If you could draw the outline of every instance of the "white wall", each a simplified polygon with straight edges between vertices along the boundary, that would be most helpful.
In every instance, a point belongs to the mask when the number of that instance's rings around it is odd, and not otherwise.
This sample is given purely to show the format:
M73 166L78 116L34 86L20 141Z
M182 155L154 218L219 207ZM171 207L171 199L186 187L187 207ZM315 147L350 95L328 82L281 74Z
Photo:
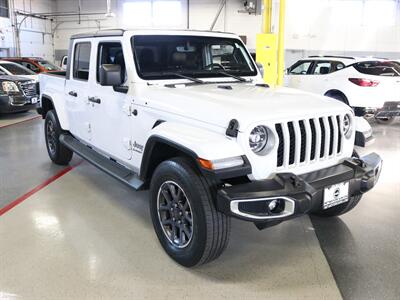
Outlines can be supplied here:
M51 21L34 18L30 17L26 18L17 14L17 22L21 23L20 28L20 34L21 56L38 56L53 60L54 49L53 44L53 39L51 33ZM15 10L23 11L29 13L33 12L38 13L47 13L52 12L55 8L56 0L10 0L14 2L14 6ZM0 18L0 47L9 48L8 55L16 55L16 49L15 40L13 35L12 22L13 14L11 13L10 18ZM4 40L1 42L1 35L4 35ZM6 55L5 50L0 54Z
M285 43L288 64L299 57L310 54L316 54L320 53L374 55L379 56L400 57L400 0L287 0L286 25L286 38ZM79 23L78 16L64 17L54 17L53 28L55 33L53 42L50 34L42 34L42 32L51 33L51 22L30 18L23 23L21 37L22 55L30 55L52 57L54 48L57 59L67 51L69 38L72 34L102 29L124 27L122 5L126 0L112 0L112 11L117 14L115 18L106 18L103 14L88 16L81 16ZM247 36L247 43L250 48L255 48L255 36L262 28L262 16L256 16L238 12L242 7L242 0L227 0L227 4L216 23L215 30L227 31ZM190 0L189 25L191 29L209 29L219 7L220 0ZM14 0L17 9L35 12L78 12L78 0ZM376 16L369 19L364 7L366 2L375 2L384 3L388 1L396 3L394 24L384 24L387 18L380 16L377 10ZM14 47L11 26L9 19L0 18L0 48L9 46ZM81 12L95 12L104 13L106 9L106 0L81 0L82 5ZM187 28L187 20L186 0L181 0L184 7L182 14L182 28ZM276 7L279 0L273 0Z

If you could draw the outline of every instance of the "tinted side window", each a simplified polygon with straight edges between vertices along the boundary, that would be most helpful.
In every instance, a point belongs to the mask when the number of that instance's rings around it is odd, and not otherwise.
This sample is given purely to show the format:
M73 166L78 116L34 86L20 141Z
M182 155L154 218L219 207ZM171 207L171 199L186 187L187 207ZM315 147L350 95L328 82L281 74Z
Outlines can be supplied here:
M38 67L31 63L23 61L24 62L19 63L22 65L26 67L32 71L36 73L39 73L40 71Z
M322 61L320 62L316 62L315 65L314 69L312 73L312 74L316 75L320 75L329 74L331 71L331 66L332 68L331 62L326 62Z
M75 46L74 54L73 67L73 78L76 79L84 80L88 80L89 76L90 54L91 48L91 44L87 42L83 43L77 43Z
M294 65L290 68L290 70L289 74L296 75L303 75L307 74L308 69L310 68L311 62L312 61L307 61L305 62L299 62Z
M365 62L361 62L356 64L354 64L354 68L359 72L363 74L373 75L378 76L400 76L400 66L397 64L392 62L384 61L369 61Z
M126 68L124 58L124 56L121 43L116 42L107 42L103 43L100 43L98 47L97 71L97 80L99 83L99 74L100 66L104 64L117 64L121 66L121 73L125 75Z
M334 67L334 70L332 71L337 71L342 69L346 67L345 66L343 63L339 62L338 61Z

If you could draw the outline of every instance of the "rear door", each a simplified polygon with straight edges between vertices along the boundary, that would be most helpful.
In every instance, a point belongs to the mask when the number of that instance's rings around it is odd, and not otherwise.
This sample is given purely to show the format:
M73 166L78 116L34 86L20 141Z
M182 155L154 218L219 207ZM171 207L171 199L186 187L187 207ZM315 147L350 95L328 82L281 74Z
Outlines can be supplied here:
M302 83L302 89L319 94L325 94L328 90L335 89L334 76L333 72L336 71L337 66L337 62L333 61L325 60L327 61L320 60L316 60L312 65L308 73L309 73L304 79Z
M74 41L72 47L73 47L70 74L70 78L67 78L64 93L65 93L66 105L70 126L70 132L80 139L90 144L92 137L92 126L90 117L88 97L89 83L89 79L93 76L93 72L90 72L91 65L92 47L91 42L87 41Z

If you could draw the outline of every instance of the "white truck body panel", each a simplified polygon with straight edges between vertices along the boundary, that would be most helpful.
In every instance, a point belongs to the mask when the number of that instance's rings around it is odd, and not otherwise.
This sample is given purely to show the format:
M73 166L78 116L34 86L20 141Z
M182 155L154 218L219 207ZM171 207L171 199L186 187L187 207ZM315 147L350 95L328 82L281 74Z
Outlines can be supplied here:
M80 38L73 40L72 48L79 42L91 42L91 60L88 81L74 80L56 76L40 75L41 97L49 97L54 104L62 128L69 131L77 138L105 155L113 158L127 167L139 172L143 156L143 150L149 138L153 136L162 137L189 149L201 158L211 160L246 155L252 167L251 179L258 180L268 178L277 172L291 172L295 174L301 174L334 165L351 156L354 144L354 130L349 138L342 138L342 146L341 152L300 163L297 148L295 163L277 167L278 134L275 129L275 124L286 124L293 121L298 136L298 122L307 122L311 119L325 118L324 122L328 122L328 118L342 118L346 114L350 115L354 126L353 112L347 105L324 97L287 88L269 88L255 85L262 82L260 74L250 77L253 83L243 83L229 77L208 78L203 81L215 83L184 85L191 82L185 79L163 80L144 80L138 76L132 51L131 42L132 35L188 35L239 38L233 34L206 32L139 30L141 31L126 31L123 36ZM96 79L96 62L98 43L111 41L122 43L126 67L127 78L125 84L129 89L127 94L115 92L112 87L100 85ZM249 135L252 129L259 125L267 126L272 132L272 137L276 142L268 155L260 155L253 153L249 146ZM225 133L231 119L236 119L240 126L237 138L228 137ZM88 96L101 98L101 106L88 101ZM222 85L232 86L231 90L217 87ZM159 120L165 121L160 126L152 127ZM307 152L311 146L311 140L307 139ZM335 134L341 133L341 128L336 128ZM78 97L70 96L71 92L77 93ZM308 125L306 134L311 134ZM74 62L73 54L69 61ZM168 88L167 84L176 84ZM138 115L132 115L135 109ZM134 146L139 145L139 149Z

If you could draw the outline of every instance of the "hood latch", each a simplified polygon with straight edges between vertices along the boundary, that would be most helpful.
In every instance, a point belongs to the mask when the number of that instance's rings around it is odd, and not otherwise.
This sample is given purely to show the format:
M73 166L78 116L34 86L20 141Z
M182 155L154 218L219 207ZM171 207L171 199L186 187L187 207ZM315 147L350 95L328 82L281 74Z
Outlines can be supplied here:
M226 135L232 137L237 137L238 133L239 126L239 122L235 119L232 119L229 123L228 127L226 131Z

